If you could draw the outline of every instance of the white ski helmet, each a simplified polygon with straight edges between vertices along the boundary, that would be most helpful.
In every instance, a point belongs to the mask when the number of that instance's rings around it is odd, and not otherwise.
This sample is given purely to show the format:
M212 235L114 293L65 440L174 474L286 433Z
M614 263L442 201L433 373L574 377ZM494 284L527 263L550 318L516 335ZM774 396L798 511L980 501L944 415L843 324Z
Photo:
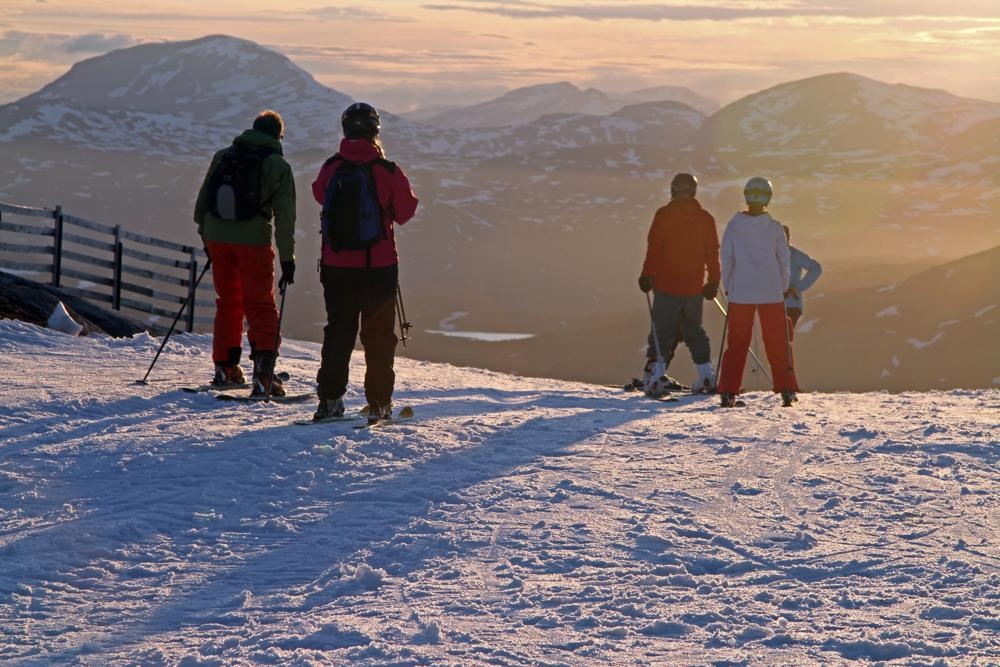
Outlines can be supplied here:
M766 178L755 176L747 181L744 190L744 197L747 204L759 204L763 206L767 206L771 200L773 192L771 183Z

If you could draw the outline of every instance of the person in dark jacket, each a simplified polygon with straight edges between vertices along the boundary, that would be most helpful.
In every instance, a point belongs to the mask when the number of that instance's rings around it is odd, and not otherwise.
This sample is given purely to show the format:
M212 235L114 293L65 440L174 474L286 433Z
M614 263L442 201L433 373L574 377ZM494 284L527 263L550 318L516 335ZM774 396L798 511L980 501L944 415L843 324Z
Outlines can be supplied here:
M281 267L280 290L293 283L295 270L294 239L296 213L294 181L290 165L283 159L281 141L284 133L284 121L278 112L267 110L257 115L252 127L236 137L231 146L215 153L196 200L194 219L212 265L213 281L217 296L213 335L214 386L243 386L246 382L240 365L244 317L248 323L247 334L254 366L252 395L281 396L285 394L281 381L274 372L279 345L278 318L274 292L274 251L272 247L272 232L278 251Z
M379 140L380 120L378 112L369 104L358 102L349 106L341 115L343 135L338 152L323 164L312 187L315 199L322 205L327 204L327 187L340 169L351 169L357 164L367 165L375 186L381 221L380 236L373 246L363 249L334 248L328 238L324 238L321 255L320 278L323 287L327 316L323 340L321 365L317 375L319 405L313 419L320 420L344 415L344 399L349 379L349 363L359 331L366 364L364 390L371 421L391 417L395 378L394 357L398 339L395 333L396 301L398 285L398 259L393 223L404 224L415 215L418 201L402 168L387 160Z
M671 181L671 201L656 211L648 236L646 254L638 285L643 292L653 291L652 324L647 347L647 359L643 384L647 394L658 395L678 341L682 340L687 344L698 373L691 389L698 392L714 393L714 376L710 356L710 342L703 326L703 300L713 300L717 295L720 277L719 242L714 219L696 200L697 179L689 173L678 173ZM663 358L658 360L657 348Z

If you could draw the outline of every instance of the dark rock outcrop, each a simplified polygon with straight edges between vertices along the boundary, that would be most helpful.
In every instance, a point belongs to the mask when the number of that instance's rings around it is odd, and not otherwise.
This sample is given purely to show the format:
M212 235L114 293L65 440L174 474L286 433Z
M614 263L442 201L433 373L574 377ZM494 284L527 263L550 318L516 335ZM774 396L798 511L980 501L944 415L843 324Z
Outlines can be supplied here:
M105 309L82 298L71 295L59 288L19 277L8 273L0 272L0 319L14 319L45 326L57 305L61 301L73 319L83 326L82 336L96 332L108 334L113 337L129 337L148 329L140 322L122 314Z

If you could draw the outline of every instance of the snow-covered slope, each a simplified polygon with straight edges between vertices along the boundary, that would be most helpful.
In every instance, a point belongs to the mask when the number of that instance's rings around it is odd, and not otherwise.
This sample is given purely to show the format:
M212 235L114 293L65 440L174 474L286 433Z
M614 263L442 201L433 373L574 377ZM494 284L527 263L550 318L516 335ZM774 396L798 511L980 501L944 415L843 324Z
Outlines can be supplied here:
M815 378L827 387L848 388L879 386L893 390L1000 386L1000 352L995 343L1000 337L1000 245L986 251L937 266L902 281L835 293L828 292L820 282L809 297L796 346L796 357L802 360L803 377ZM851 363L845 365L844 339L864 342L849 354Z
M432 125L452 129L497 128L528 124L550 114L586 114L604 116L612 114L627 106L651 102L675 102L687 105L707 116L718 109L718 105L686 88L669 86L646 89L623 95L614 95L592 88L582 90L568 82L558 82L525 87L510 91L492 100L470 106L450 109L434 114L419 113L412 116Z
M781 410L771 394L749 393L747 409L722 411L704 397L659 404L590 385L519 378L471 369L399 360L397 402L415 406L416 422L361 432L345 424L295 426L313 405L221 404L208 394L185 394L178 387L208 375L211 345L206 335L178 336L167 345L146 387L136 386L159 345L155 339L76 338L17 322L0 323L0 658L6 664L343 664L580 665L767 664L987 664L1000 660L998 485L998 391L885 394L807 394L795 409ZM288 341L282 359L292 391L309 391L319 346ZM349 406L362 402L352 387Z
M958 97L944 91L904 85L892 85L853 74L840 73L819 76L778 85L732 103L713 116L701 129L695 141L704 147L731 153L743 160L759 160L761 156L780 154L786 157L819 154L832 161L851 156L858 157L918 153L942 156L950 151L948 139L1000 117L1000 103Z

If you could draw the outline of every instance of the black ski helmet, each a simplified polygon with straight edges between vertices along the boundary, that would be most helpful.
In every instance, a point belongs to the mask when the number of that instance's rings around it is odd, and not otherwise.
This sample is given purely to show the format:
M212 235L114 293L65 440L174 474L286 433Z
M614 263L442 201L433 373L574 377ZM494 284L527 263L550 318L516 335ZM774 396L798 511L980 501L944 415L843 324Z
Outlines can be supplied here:
M372 106L363 102L354 102L342 113L341 120L344 136L349 139L356 139L361 138L372 139L378 135L380 128L380 119L377 110Z
M689 173L678 173L673 178L670 185L671 193L671 198L693 198L697 190L697 180L695 176Z

